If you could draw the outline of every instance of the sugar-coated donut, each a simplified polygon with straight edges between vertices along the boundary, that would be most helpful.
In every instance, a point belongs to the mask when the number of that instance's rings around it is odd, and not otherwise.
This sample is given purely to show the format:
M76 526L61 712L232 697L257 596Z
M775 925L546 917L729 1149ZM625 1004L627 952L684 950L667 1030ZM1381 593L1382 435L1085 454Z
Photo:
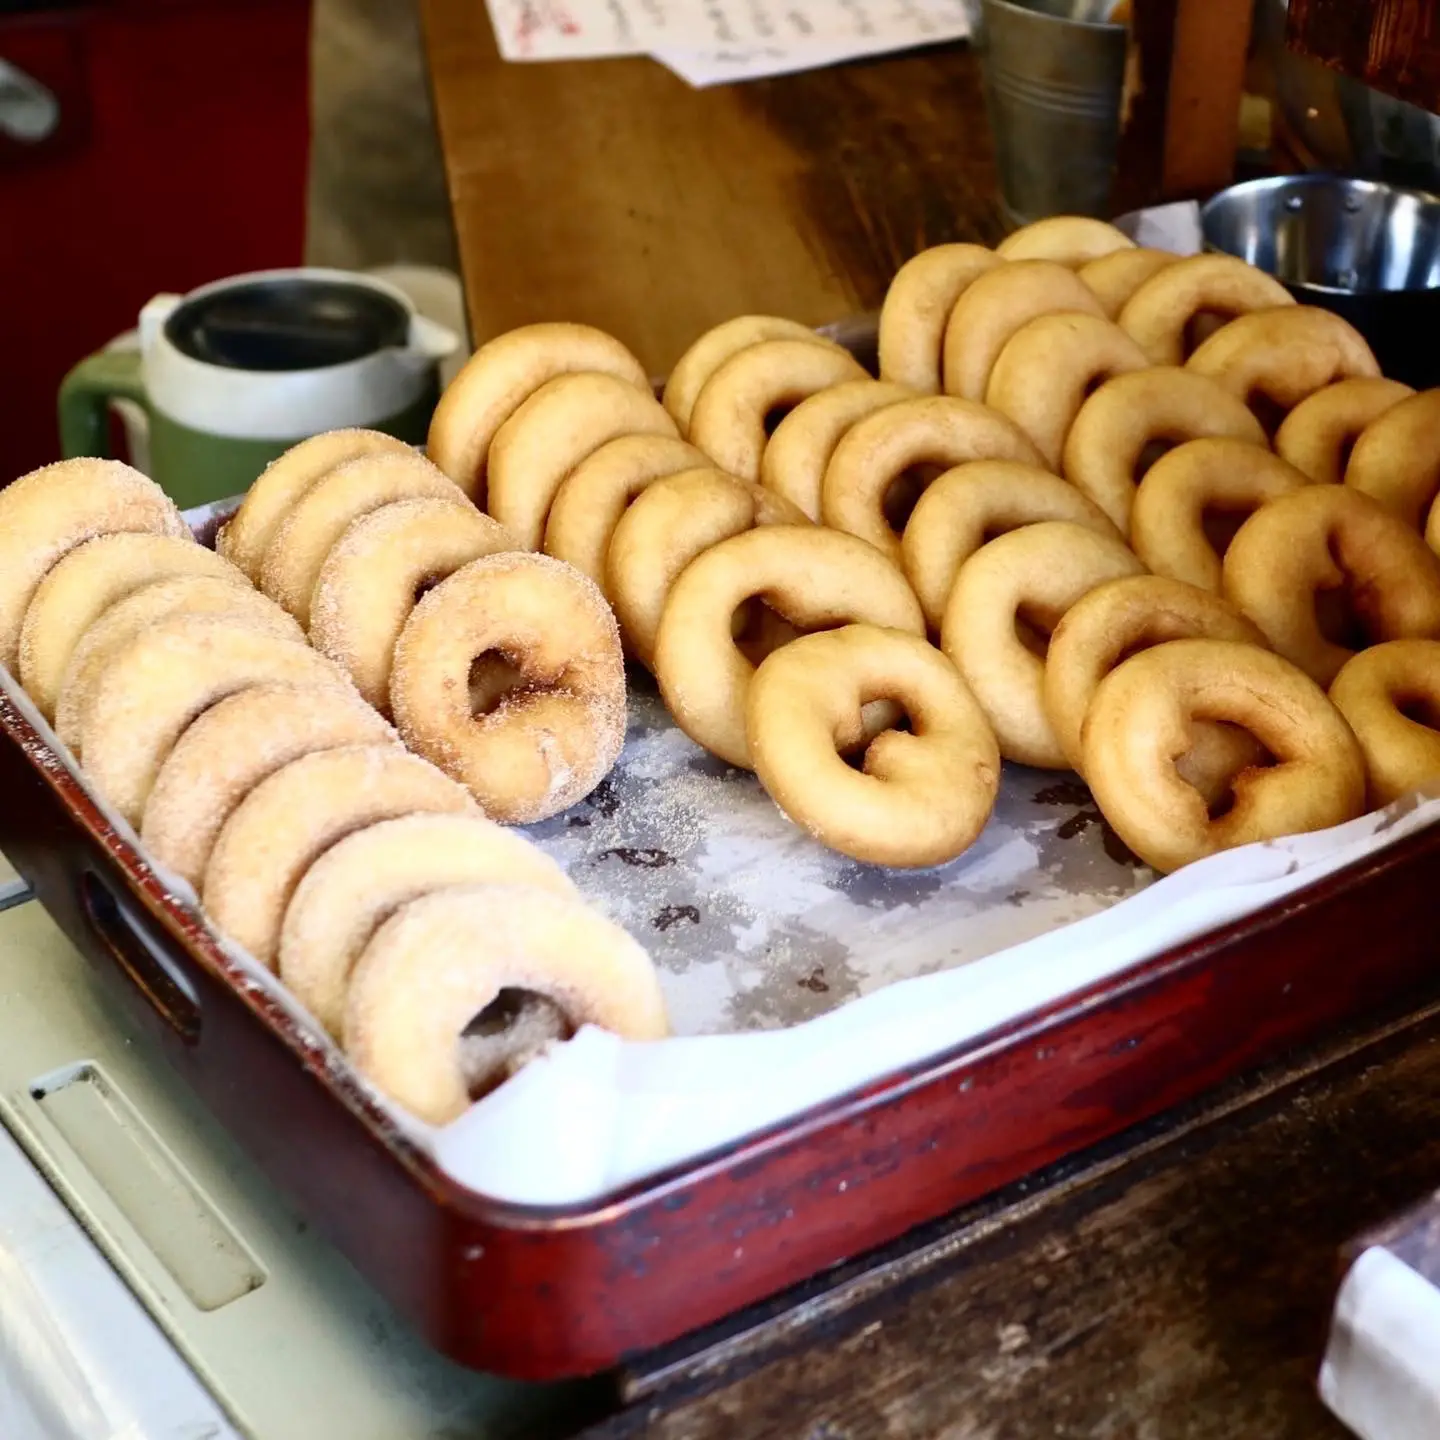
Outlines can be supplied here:
M945 330L942 367L944 392L976 402L984 398L994 363L1010 338L1026 323L1043 315L1074 312L1105 318L1100 302L1074 271L1058 263L1042 259L1026 259L999 266L975 278L955 303Z
M309 639L315 648L345 669L366 701L383 714L389 715L389 681L395 645L419 595L473 559L517 548L505 527L470 506L434 497L400 501L382 507L352 522L326 556L311 596Z
M258 627L250 617L231 614L175 614L149 628L115 651L96 679L81 716L81 751L83 768L94 786L133 826L139 824L157 773L184 729L211 704L252 685L270 682L351 689L343 672L302 643Z
M590 1023L635 1041L662 1039L670 1028L654 967L644 949L624 930L577 900L530 886L486 885L448 889L411 901L383 924L355 965L345 1010L344 1046L355 1068L389 1097L426 1123L444 1126L469 1106L471 1087L480 1092L495 1088L549 1044ZM483 1023L479 1038L461 1038L469 1025L493 1017L494 1028Z
M1235 256L1209 252L1185 258L1159 270L1135 292L1118 317L1118 324L1139 344L1153 365L1181 366L1195 347L1190 336L1200 317L1217 316L1227 320L1249 312L1293 305L1295 299L1282 283Z
M1135 242L1113 225L1091 217L1059 215L1032 222L1011 233L996 248L996 253L1008 261L1039 259L1076 267L1116 251L1134 248Z
M1066 479L1099 505L1123 533L1128 531L1136 487L1141 479L1148 454L1157 443L1175 445L1203 437L1228 437L1263 447L1267 444L1263 427L1243 402L1208 378L1180 368L1155 367L1117 376L1095 390L1082 404L1065 439L1061 468Z
M697 448L676 438L643 434L622 436L603 445L575 467L557 492L546 524L543 552L576 567L604 588L605 562L613 534L628 506L653 482L687 470L706 467L710 462Z
M987 541L1009 531L1046 520L1068 520L1118 541L1124 538L1099 507L1069 483L1042 469L1009 461L978 461L956 467L940 476L923 493L907 523L901 542L902 565L922 605L930 629L938 635L953 583L961 565Z
M746 729L747 692L755 669L732 636L732 618L743 603L757 598L801 632L861 622L924 636L924 619L919 604L899 568L871 545L836 531L808 525L756 528L722 541L696 558L676 579L661 619L654 650L654 668L664 700L679 727L699 744L736 767L747 768L751 761Z
M971 689L993 727L1004 758L1040 768L1065 769L1069 763L1044 706L1044 660L1021 636L1022 623L1044 638L1057 626L1068 609L1090 590L1107 581L1142 572L1141 563L1122 542L1066 521L1044 521L1003 535L983 546L961 566L947 604L941 628L941 645Z
M767 440L767 421L778 411L792 407L811 396L844 382L868 379L865 370L848 352L837 346L819 346L812 340L777 339L759 342L733 355L714 370L696 398L690 417L688 439L720 468L743 479L758 481Z
M1268 501L1305 487L1307 478L1271 452L1246 440L1230 438L1203 438L1184 443L1154 462L1135 491L1129 515L1129 537L1132 548L1150 571L1215 593L1222 588L1222 556L1238 524ZM1233 522L1227 533L1217 529L1218 521Z
M1276 651L1327 687L1354 651L1385 640L1440 637L1440 561L1412 528L1369 497L1346 486L1309 486L1264 505L1243 524L1227 551L1223 566L1224 594L1262 630ZM1340 640L1327 635L1316 612L1318 594L1342 588L1348 605Z
M245 573L252 582L258 582L264 557L283 521L304 493L324 475L342 463L376 454L414 454L412 446L385 433L364 429L344 429L317 434L293 446L269 464L247 491L241 504L216 536L216 551Z
M949 660L924 640L907 632L852 625L799 638L765 659L749 684L746 731L756 774L781 810L827 846L862 862L899 867L931 866L953 860L974 842L991 814L999 784L1001 756L984 714ZM870 741L858 772L838 753L835 736L862 728L861 707L881 698L898 702L910 722L908 731L888 729Z
M74 547L99 536L120 532L143 532L190 539L185 522L169 497L150 479L120 462L85 458L58 462L26 474L0 490L0 663L15 674L24 619L33 596L49 570Z
M1090 391L1106 380L1147 367L1143 352L1116 324L1098 317L1084 314L1057 314L1038 317L1017 330L996 358L986 390L985 403L1013 421L1034 444L1049 468L1058 472L1067 435Z
M1089 708L1084 730L1085 775L1101 811L1126 845L1156 870L1168 872L1223 849L1329 827L1357 817L1364 809L1365 772L1360 750L1345 721L1314 681L1281 657L1255 646L1208 639L1185 639L1159 645L1127 659L1102 681ZM1234 780L1232 806L1212 819L1205 798L1179 775L1174 762L1189 748L1194 720L1229 723L1251 732L1275 759L1275 765L1245 770Z
M444 390L431 422L426 447L430 459L480 508L486 508L486 472L489 448L499 429L528 397L556 376L578 372L596 372L616 376L648 395L652 391L643 366L622 343L608 334L588 325L547 322L524 326L502 334L481 346Z
M842 383L820 392L799 403L777 426L762 454L760 484L791 502L812 521L821 521L823 478L835 448L849 428L865 417L899 401L912 398L914 391L902 385L866 379Z
M500 428L491 443L487 468L488 511L514 535L518 549L539 550L544 540L546 521L558 490L578 465L606 443L626 435L648 435L679 440L674 422L657 399L626 381L607 374L581 373L563 375L547 382L526 399Z
M467 792L426 761L390 743L333 748L309 753L287 763L259 782L230 814L217 835L204 874L200 898L211 922L268 968L275 967L285 910L307 868L344 836L378 822L418 812L471 813L475 806Z
M1413 388L1388 378L1364 377L1339 381L1314 392L1291 411L1276 433L1274 442L1276 452L1315 483L1339 483L1344 479L1349 459L1362 431L1400 401L1414 394Z
M140 828L141 840L153 856L199 889L219 829L245 796L267 776L302 755L339 747L389 743L399 746L399 739L383 719L351 690L329 683L319 686L260 684L238 691L208 708L186 727L159 768L144 807Z
M481 884L523 885L577 899L579 894L556 862L523 836L478 814L411 814L366 827L345 837L319 857L304 874L285 912L278 955L278 971L283 982L335 1038L342 1035L346 992L353 966L373 934L400 906L445 887Z
M1344 476L1346 485L1372 497L1417 530L1425 525L1440 487L1440 390L1429 390L1402 399L1366 426L1355 443Z
M191 539L143 532L121 532L89 540L69 552L44 578L27 607L20 639L17 677L41 713L52 719L59 687L72 651L83 634L112 605L146 585L168 578L203 575L248 588L249 581L238 569Z
M591 579L550 557L521 552L484 558L459 569L420 600L407 622L395 650L390 704L405 743L467 787L492 819L526 824L560 812L589 794L614 765L624 742L626 711L624 664L615 617ZM471 683L493 688L475 703ZM476 673L476 663L496 662L489 673Z
M1083 264L1077 271L1078 276L1095 294L1108 318L1117 319L1129 299L1146 282L1161 270L1177 262L1182 257L1171 252L1142 247L1113 251Z
M1385 642L1358 653L1341 668L1330 687L1329 696L1353 730L1365 758L1370 804L1382 806L1440 778L1440 642L1423 638Z
M938 394L941 389L941 366L944 334L949 315L959 297L974 279L1003 262L993 250L975 244L955 243L935 246L918 253L898 269L887 290L878 322L878 357L880 378L924 394Z
M1043 460L1035 446L1010 419L981 404L947 395L906 400L888 406L855 423L836 445L822 483L822 513L826 525L866 540L898 564L901 541L885 510L891 491L912 467L931 466L945 469L979 459L1004 459L1041 467Z

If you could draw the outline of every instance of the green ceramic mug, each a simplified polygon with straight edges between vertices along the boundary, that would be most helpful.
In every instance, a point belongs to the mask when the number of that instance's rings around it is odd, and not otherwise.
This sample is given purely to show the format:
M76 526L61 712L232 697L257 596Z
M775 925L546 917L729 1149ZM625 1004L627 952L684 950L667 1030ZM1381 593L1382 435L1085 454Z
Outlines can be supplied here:
M139 405L147 418L150 474L183 509L242 493L269 462L303 437L338 428L366 427L421 444L439 394L438 363L459 344L454 334L419 314L402 290L372 277L330 270L305 268L251 273L216 282L184 295L158 295L140 311L138 350L106 350L82 360L63 381L58 401L63 456L109 454L109 402L126 399Z

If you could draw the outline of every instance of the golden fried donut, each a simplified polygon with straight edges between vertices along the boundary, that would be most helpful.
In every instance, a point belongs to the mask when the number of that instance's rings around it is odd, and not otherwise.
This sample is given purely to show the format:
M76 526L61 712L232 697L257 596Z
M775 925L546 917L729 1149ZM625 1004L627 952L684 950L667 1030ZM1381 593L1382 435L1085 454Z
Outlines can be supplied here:
M143 532L190 539L190 533L173 502L150 479L120 462L87 458L62 461L31 472L0 490L0 664L16 673L21 634L27 608L48 571L73 548L99 536L120 532Z
M665 1007L651 958L626 931L575 899L521 884L450 888L409 902L383 924L365 948L354 969L345 1008L344 1046L357 1070L398 1104L431 1125L445 1125L469 1107L471 1090L482 1093L494 1088L555 1041L590 1023L635 1041L662 1039L669 1031ZM486 1022L475 1039L461 1035L477 1018Z
M616 527L607 559L605 591L614 607L626 643L637 660L653 668L655 639L665 605L677 578L693 559L719 542L760 525L806 525L806 517L780 495L712 468L685 471L659 481L638 498Z
M199 888L218 832L242 799L267 776L302 755L338 747L399 742L398 737L376 712L351 691L335 684L306 686L264 683L245 688L209 707L184 729L158 770L143 809L139 837L153 856Z
M818 346L811 340L769 340L747 347L716 368L696 398L690 417L688 439L725 472L757 482L767 441L767 420L775 414L835 385L869 378L860 363L838 346Z
M1328 694L1354 732L1365 758L1370 804L1381 807L1440 777L1440 642L1421 638L1386 642L1355 654L1338 672Z
M649 396L651 389L644 367L617 339L588 325L550 322L524 326L502 334L480 347L445 389L432 418L426 445L428 457L480 508L486 508L486 471L489 448L500 428L528 397L554 377L577 372L605 373L627 382Z
M323 749L292 760L259 782L229 815L217 835L204 874L200 898L210 921L269 969L275 966L285 910L306 870L340 839L371 824L415 813L472 813L475 805L465 790L423 759L389 743Z
M924 619L919 604L899 569L875 548L840 532L807 525L757 528L721 541L696 558L676 579L662 615L655 643L654 668L664 700L679 727L695 741L734 766L749 768L750 753L746 732L747 692L755 669L732 637L732 618L743 603L757 598L801 632L861 621L924 636Z
M1266 449L1247 441L1230 438L1203 438L1184 443L1154 462L1135 491L1129 515L1129 543L1150 571L1213 592L1221 591L1223 554L1240 523L1268 501L1305 487L1307 478Z
M1191 337L1198 319L1213 316L1228 320L1245 313L1293 305L1294 298L1281 282L1232 255L1211 253L1189 256L1161 269L1137 290L1119 314L1118 324L1136 341L1153 365L1181 366L1196 345Z
M1158 443L1176 445L1203 437L1227 437L1264 447L1267 440L1262 426L1242 401L1206 377L1178 368L1160 367L1119 375L1102 385L1084 401L1064 442L1062 471L1067 480L1097 503L1122 532L1128 531L1137 483L1142 479L1149 451Z
M841 383L803 400L778 425L763 452L759 483L794 504L809 520L821 521L823 477L837 444L849 428L865 417L896 402L911 398L914 392L904 386L866 379Z
M988 722L956 670L941 652L911 633L859 624L801 637L767 657L750 682L746 711L748 743L757 775L780 810L827 846L861 862L900 867L944 864L964 852L978 836L992 812L1000 777L1000 755ZM870 741L858 772L837 751L837 737L862 727L861 707L878 699L897 701L909 719L909 731L887 730Z
M1345 474L1345 484L1373 498L1417 530L1425 524L1440 485L1440 390L1427 390L1400 401L1364 428L1355 443Z
M888 406L854 424L837 443L825 473L822 490L822 512L825 524L865 540L899 564L901 542L885 510L892 489L913 467L930 466L946 469L980 459L1004 459L1040 467L1044 462L1034 445L1010 419L981 404L948 395L905 400Z
M994 362L984 402L1010 419L1032 440L1050 470L1058 470L1068 432L1092 388L1111 378L1147 367L1143 351L1111 321L1085 314L1058 314L1039 317L1017 330Z
M624 435L646 435L679 439L674 422L657 400L625 381L599 372L562 375L547 382L522 403L496 433L490 448L487 471L489 513L511 532L519 549L540 550L548 516L557 492L574 468L603 445Z
M1113 251L1081 265L1077 271L1078 276L1096 294L1108 319L1115 320L1133 294L1159 271L1177 262L1181 257L1171 252L1142 247Z
M260 589L291 613L303 627L308 627L313 590L328 554L353 521L397 500L428 497L452 501L458 510L469 506L463 494L438 468L414 452L403 454L377 454L342 463L320 478L303 495L279 527L260 567Z
M1317 391L1299 403L1280 426L1274 440L1276 452L1315 483L1341 483L1353 449L1364 428L1414 392L1411 388L1391 379L1364 377L1338 381Z
M1365 775L1359 747L1344 720L1313 680L1282 658L1256 646L1208 639L1186 639L1158 645L1124 661L1099 684L1084 726L1085 775L1100 810L1127 846L1155 869L1167 873L1220 850L1337 825L1363 812ZM1232 807L1212 820L1205 798L1177 772L1175 761L1190 748L1193 723L1200 720L1235 725L1253 734L1278 763L1242 772L1234 781Z
M1099 507L1072 486L1047 471L1010 461L975 461L945 472L924 491L907 524L901 542L902 564L934 633L940 630L948 598L961 565L987 541L1009 531L1046 520L1068 520L1118 541L1124 538Z
M1284 415L1315 391L1346 377L1379 377L1379 367L1363 336L1339 316L1317 307L1291 305L1271 310L1254 311L1229 322L1200 345L1186 363L1188 369L1216 380L1256 410L1263 422L1267 413Z
M1058 313L1082 313L1105 319L1100 302L1074 271L1050 260L1016 260L980 275L963 292L952 309L944 337L942 367L944 392L976 402L984 398L994 363L1014 333L1036 317Z
M607 442L575 467L557 492L546 524L543 552L574 566L604 588L605 559L616 527L628 507L653 482L684 471L708 466L708 459L695 447L676 438L650 435L629 435Z
M1051 216L1031 223L1011 233L996 248L996 254L1009 261L1047 260L1073 268L1116 251L1135 248L1135 242L1115 227L1103 221L1088 216Z
M85 631L113 604L146 585L172 577L205 575L248 588L249 583L241 571L193 540L141 532L122 532L89 540L69 552L40 583L26 611L18 648L19 680L41 713L52 719L56 697L70 654Z
M1310 486L1266 503L1244 523L1229 547L1223 563L1223 593L1262 629L1276 651L1326 686L1355 651L1380 641L1440 636L1440 561L1410 527L1369 497L1346 486ZM1317 614L1318 593L1343 587L1349 610L1338 626L1339 638L1327 635Z
M82 634L72 650L58 688L53 722L57 737L81 760L83 717L96 681L117 651L155 623L174 615L189 614L233 615L282 638L303 641L303 632L286 612L258 592L213 576L181 576L147 585L112 606Z
M262 563L279 527L299 499L319 479L341 463L376 454L414 454L413 447L385 433L363 429L345 429L318 434L295 445L271 462L251 485L238 509L216 535L216 551L246 574L252 582L258 582Z
M626 711L624 665L615 617L591 579L550 557L521 552L478 559L444 580L417 603L396 645L390 698L396 723L407 744L470 789L490 817L510 823L529 823L560 812L589 794L614 765L624 742ZM472 684L491 688L474 704Z
M941 645L971 689L993 727L1004 758L1041 768L1064 769L1069 763L1048 716L1043 695L1045 661L1021 636L1021 623L1043 637L1053 631L1069 608L1090 590L1106 581L1140 573L1144 567L1121 541L1067 521L1044 521L1003 535L983 546L961 566L947 604L941 628Z
M419 595L462 566L483 556L517 548L505 527L468 505L458 505L447 499L423 498L387 504L352 522L326 556L315 585L310 606L310 643L321 653L338 663L349 675L364 699L383 714L389 715L389 683L394 647Z
M184 729L210 705L249 686L269 682L351 689L343 672L301 642L258 627L251 617L232 614L181 614L158 622L115 651L96 679L81 714L81 751L83 767L95 788L131 825L138 825L158 771Z
M941 364L944 334L949 315L961 293L975 278L1002 263L999 255L983 246L956 242L928 248L911 258L896 272L886 292L878 323L878 366L881 379L928 395L941 391Z

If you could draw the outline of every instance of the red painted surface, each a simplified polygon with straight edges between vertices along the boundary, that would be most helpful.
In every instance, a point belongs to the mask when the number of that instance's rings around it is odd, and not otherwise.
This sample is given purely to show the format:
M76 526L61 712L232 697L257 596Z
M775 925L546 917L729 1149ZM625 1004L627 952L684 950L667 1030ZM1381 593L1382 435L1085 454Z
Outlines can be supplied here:
M59 455L54 399L62 376L76 361L134 325L139 308L154 292L180 290L238 271L301 262L308 139L308 0L111 0L43 13L0 15L0 57L46 84L61 99L61 128L51 140L29 147L0 138L0 442L0 484Z

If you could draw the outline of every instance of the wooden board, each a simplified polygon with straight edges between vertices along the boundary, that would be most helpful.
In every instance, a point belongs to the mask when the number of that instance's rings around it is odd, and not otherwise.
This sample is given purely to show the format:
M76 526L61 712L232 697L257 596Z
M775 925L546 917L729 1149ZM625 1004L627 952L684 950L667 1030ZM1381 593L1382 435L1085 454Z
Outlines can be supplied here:
M1360 82L1431 111L1440 111L1440 0L1289 0L1289 40L1294 48Z

